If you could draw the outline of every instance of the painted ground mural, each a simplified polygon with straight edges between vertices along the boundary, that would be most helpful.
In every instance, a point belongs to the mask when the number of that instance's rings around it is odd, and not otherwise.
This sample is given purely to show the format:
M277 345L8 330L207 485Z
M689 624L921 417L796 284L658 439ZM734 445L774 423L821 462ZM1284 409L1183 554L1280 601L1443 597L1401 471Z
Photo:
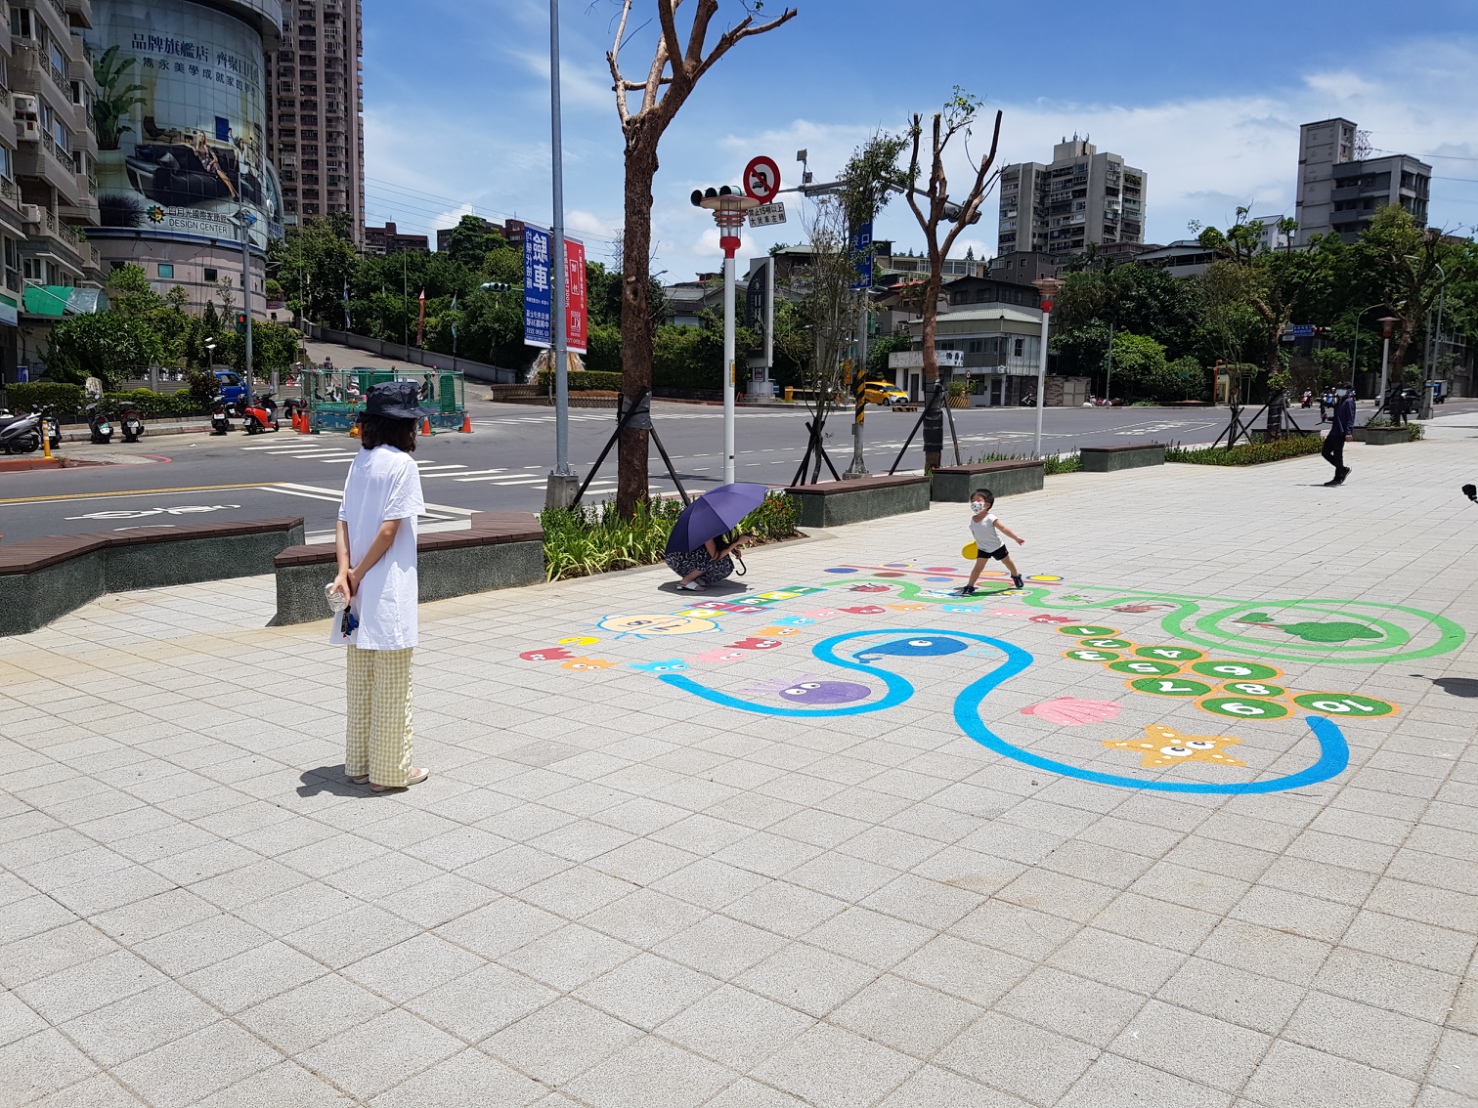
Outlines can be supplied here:
M795 720L903 712L910 704L953 705L953 722L962 734L996 754L1041 771L1107 786L1183 793L1252 794L1299 788L1330 779L1345 770L1362 726L1399 713L1399 705L1359 690L1376 667L1448 653L1462 644L1466 633L1453 621L1415 608L1364 601L1289 600L1273 603L1071 583L1052 575L1029 576L1019 591L1001 574L985 574L974 597L956 595L969 572L956 566L888 563L834 566L810 583L689 604L666 613L613 614L518 655L528 663L558 665L572 677L614 669L715 707L705 722L720 728L723 711Z

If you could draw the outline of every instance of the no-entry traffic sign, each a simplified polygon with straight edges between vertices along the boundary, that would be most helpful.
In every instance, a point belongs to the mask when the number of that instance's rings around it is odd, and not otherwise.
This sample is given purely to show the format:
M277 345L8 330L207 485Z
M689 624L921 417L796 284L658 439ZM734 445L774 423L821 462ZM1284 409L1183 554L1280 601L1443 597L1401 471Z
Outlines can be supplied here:
M780 173L777 163L767 156L757 156L750 161L746 167L743 181L745 190L748 195L762 204L768 204L778 194L780 187Z

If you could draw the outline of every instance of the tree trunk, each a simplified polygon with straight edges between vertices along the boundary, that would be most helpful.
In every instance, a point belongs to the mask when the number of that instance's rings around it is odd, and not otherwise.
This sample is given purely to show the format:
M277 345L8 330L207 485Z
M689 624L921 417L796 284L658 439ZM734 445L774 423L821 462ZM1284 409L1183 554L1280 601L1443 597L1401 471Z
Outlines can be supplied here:
M622 309L621 316L622 356L622 394L631 401L650 389L652 381L653 330L649 306L652 183L659 166L656 144L662 129L635 118L630 121L625 154ZM624 518L631 518L639 504L648 498L649 433L640 429L627 429L621 436L618 446L617 512Z
M943 412L929 411L928 404L939 376L936 346L938 299L942 278L933 274L942 270L942 264L936 265L931 258L931 277L925 282L922 310L922 326L921 331L923 399L925 403L924 436L925 471L931 472L940 466L942 454Z

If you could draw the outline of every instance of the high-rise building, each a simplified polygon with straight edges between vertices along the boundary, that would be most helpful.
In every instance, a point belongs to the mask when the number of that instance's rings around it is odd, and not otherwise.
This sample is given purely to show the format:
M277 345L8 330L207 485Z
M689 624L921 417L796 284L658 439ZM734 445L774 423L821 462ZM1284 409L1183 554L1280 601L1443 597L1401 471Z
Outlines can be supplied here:
M1341 117L1301 125L1296 214L1298 243L1307 243L1315 235L1338 233L1345 242L1354 242L1380 208L1397 203L1410 212L1420 226L1426 227L1431 171L1431 166L1410 155L1399 154L1371 158L1367 142L1355 123Z
M30 360L42 340L22 341L23 316L60 316L71 295L64 286L96 285L100 265L99 252L84 237L98 222L95 169L98 146L91 113L96 87L81 33L92 25L90 0L67 0L58 3L8 5L8 21L0 26L0 62L8 70L7 93L0 100L0 247L4 249L0 296L0 374L12 377L15 367Z
M86 232L105 266L141 265L158 292L181 286L196 310L208 302L242 304L243 239L247 240L253 311L263 312L267 241L282 232L281 195L267 155L264 94L265 54L278 48L280 0L76 0L92 10L85 34L90 59L97 59L97 111L90 122L97 148L95 178L98 226Z
M280 173L284 194L285 223L291 227L308 218L348 212L356 243L363 244L365 219L362 55L363 38L360 0L282 0L282 47L268 58L267 69L270 90L267 113L270 157Z
M1036 251L1073 254L1091 244L1138 243L1144 242L1146 173L1125 164L1122 155L1098 151L1092 142L1075 137L1055 145L1051 164L1030 162L1007 165L1001 172L997 252Z

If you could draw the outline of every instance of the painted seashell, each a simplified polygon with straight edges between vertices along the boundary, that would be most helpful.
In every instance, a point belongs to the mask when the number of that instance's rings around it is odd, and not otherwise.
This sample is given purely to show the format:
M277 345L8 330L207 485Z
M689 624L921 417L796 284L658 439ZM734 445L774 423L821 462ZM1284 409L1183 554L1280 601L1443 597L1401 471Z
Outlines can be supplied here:
M1121 711L1118 702L1061 697L1021 709L1022 714L1034 715L1051 723L1064 726L1077 726L1106 721L1117 717Z

